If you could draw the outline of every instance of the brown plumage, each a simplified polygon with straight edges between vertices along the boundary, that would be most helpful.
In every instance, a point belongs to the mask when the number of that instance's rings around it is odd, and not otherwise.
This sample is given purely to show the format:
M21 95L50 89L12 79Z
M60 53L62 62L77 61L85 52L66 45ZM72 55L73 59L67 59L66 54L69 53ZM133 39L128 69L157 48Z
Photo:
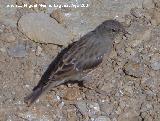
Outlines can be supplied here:
M101 63L104 55L110 52L112 47L113 41L116 35L121 32L125 34L126 34L126 32L122 25L117 21L115 20L106 20L92 31L88 33L81 38L77 41L71 44L66 48L61 51L50 65L46 72L44 74L39 82L36 87L34 87L33 91L29 96L25 97L25 102L29 105L31 105L47 88L48 90L51 88L57 86L66 82L69 80L82 80L85 74L86 74Z

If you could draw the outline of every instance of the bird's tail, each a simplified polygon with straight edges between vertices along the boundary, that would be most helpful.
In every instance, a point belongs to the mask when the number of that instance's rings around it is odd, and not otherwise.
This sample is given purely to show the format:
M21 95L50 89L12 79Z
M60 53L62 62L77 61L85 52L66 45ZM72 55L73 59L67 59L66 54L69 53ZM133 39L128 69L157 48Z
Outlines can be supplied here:
M44 91L45 90L41 87L40 87L36 88L36 89L32 91L33 92L24 98L24 102L29 106L37 100Z
M48 91L46 90L50 90L50 88L57 86L65 82L63 81L53 81L55 82L51 84L51 83L46 84L48 85L38 85L33 89L32 93L24 98L24 102L29 106L31 106L31 104L35 102L42 94L43 93Z
M45 92L50 89L51 86L49 82L47 85L44 85L40 83L41 84L39 84L35 87L33 88L32 93L27 96L24 98L24 102L29 106L31 106L31 104L32 104Z

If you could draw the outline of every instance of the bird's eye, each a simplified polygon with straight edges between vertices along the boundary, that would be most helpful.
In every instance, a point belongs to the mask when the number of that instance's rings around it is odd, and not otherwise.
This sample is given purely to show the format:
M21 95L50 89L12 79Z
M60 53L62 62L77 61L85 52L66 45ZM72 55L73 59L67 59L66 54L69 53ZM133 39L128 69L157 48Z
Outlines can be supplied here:
M112 32L116 32L116 30L114 29L112 29Z

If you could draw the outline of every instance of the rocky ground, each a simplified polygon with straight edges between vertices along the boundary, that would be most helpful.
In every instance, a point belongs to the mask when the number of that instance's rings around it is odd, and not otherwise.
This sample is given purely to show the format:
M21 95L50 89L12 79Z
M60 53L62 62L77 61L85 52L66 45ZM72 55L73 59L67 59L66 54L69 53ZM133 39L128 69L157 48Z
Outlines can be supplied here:
M160 121L160 33L160 0L66 0L55 2L57 0L1 0L0 3L0 88L0 121L74 121ZM77 40L87 32L92 30L103 21L108 19L116 19L124 24L127 31L131 34L125 37L119 36L115 39L114 46L109 57L105 57L103 63L96 69L88 75L92 81L84 84L85 87L78 86L78 84L66 84L53 89L48 93L40 98L33 106L27 107L23 100L26 95L29 94L58 52L72 42ZM81 8L73 8L35 7L7 7L7 5L18 5L20 6L26 4L30 5L39 4L53 5L54 4L72 4L72 3L80 5L88 3L89 7Z

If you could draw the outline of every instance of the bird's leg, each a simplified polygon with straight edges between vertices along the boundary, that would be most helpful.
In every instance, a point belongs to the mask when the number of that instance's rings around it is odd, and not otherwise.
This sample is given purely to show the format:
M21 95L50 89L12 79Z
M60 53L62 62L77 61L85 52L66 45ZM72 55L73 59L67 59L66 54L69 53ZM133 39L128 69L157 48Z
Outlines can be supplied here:
M82 87L89 89L93 89L91 85L93 81L93 79L91 78L92 77L86 74L85 76L84 76L79 80L78 81L79 86Z
M81 87L85 87L85 83L88 81L90 81L90 78L87 76L83 77L82 78L78 80L78 85Z

